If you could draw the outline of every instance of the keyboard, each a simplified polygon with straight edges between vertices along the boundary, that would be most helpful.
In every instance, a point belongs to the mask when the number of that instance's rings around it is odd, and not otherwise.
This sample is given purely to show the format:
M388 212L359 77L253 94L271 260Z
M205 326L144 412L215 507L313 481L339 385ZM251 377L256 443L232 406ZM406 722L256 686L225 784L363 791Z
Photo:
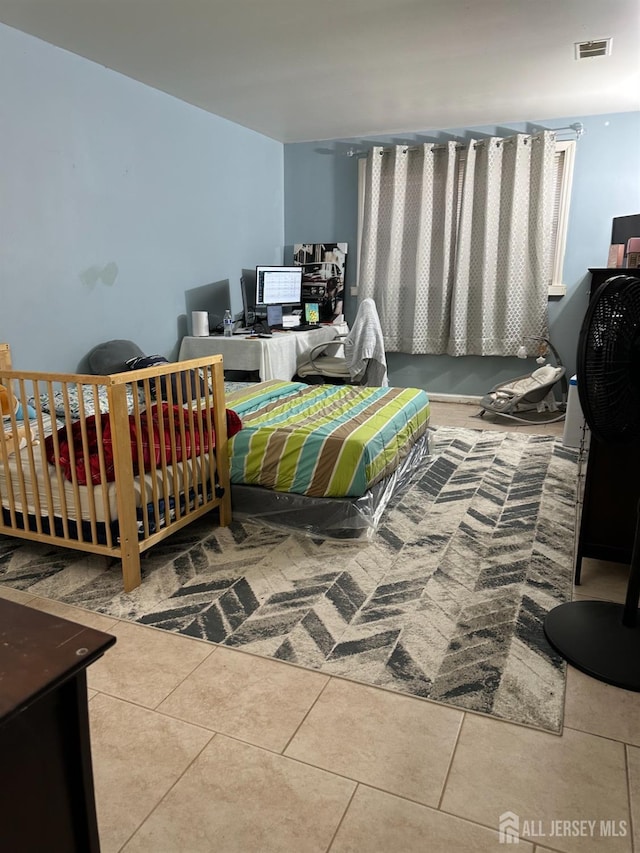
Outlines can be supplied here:
M310 323L312 324L301 324L292 328L293 331L308 331L321 328L320 324L316 324Z

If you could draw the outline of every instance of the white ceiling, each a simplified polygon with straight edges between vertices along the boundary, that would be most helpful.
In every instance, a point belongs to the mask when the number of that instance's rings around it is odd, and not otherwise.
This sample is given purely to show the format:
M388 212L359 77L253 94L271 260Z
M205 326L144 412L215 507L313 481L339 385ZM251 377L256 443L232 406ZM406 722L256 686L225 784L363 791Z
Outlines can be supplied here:
M640 110L640 5L637 0L231 0L0 0L0 21L232 121L283 142L307 141ZM574 42L613 37L612 55L575 61Z

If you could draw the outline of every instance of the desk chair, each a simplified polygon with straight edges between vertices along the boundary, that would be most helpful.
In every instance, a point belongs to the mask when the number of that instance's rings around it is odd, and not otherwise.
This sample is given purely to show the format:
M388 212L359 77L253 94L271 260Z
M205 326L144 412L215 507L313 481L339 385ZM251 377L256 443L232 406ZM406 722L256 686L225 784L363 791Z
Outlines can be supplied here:
M347 335L337 335L333 340L316 346L301 355L298 362L297 375L304 381L310 384L349 384L365 386L388 386L387 368L382 330L374 299L366 298L360 304L353 326Z

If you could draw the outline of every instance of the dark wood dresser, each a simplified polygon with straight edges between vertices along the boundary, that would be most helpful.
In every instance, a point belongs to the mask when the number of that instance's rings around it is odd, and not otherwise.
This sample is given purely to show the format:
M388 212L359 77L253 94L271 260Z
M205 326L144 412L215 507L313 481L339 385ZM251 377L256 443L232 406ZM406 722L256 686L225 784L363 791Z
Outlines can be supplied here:
M14 853L41 853L54 850L69 853L96 853L100 849L95 808L87 699L86 668L116 642L113 636L11 601L0 599L0 826L0 850Z
M636 445L604 445L591 436L589 444L576 555L576 583L579 583L582 558L588 557L630 564L634 539L638 502L640 498L640 448Z
M582 494L579 528L576 551L575 582L579 584L582 559L588 557L630 564L635 532L636 520L640 495L640 443L620 445L603 444L588 434L582 452L586 457L586 466ZM588 270L591 274L591 297L600 285L612 276L635 272L622 269L595 268Z
M591 277L590 288L590 299L594 295L598 288L602 284L610 278L619 275L634 275L639 272L636 270L630 270L623 268L589 268L589 272Z

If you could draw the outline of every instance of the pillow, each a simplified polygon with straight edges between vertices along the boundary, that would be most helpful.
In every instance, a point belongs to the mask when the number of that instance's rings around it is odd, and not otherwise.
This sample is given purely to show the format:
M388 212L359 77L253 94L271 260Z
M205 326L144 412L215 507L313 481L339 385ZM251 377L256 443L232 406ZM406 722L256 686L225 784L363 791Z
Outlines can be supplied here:
M131 358L125 363L130 370L136 370L151 367L160 364L170 364L166 358L160 355L151 355ZM189 396L187 381L187 374L171 374L171 384L172 394L174 405L178 400L177 381L180 377L182 392L182 399L186 402ZM204 396L205 392L204 382L196 372L191 369L190 373L190 392L192 398L200 398ZM167 401L168 395L166 381L166 377L160 377L160 399ZM152 382L152 395L157 398L156 382Z
M43 412L55 414L58 419L65 419L65 399L62 391L54 391L52 399L48 394L40 394L40 404ZM77 421L80 417L80 407L78 389L74 386L67 386L67 401L71 419ZM82 394L85 416L91 416L96 414L94 390L94 386L82 385ZM108 412L108 399L106 386L98 385L98 407L101 413ZM132 389L127 385L126 395L128 412L132 413L134 405ZM144 398L141 392L138 399L142 403Z
M133 341L123 340L113 340L96 345L87 356L90 372L95 375L109 375L115 373L125 372L128 368L126 363L129 358L144 356L143 352Z
M142 369L154 366L158 364L169 364L168 359L160 355L155 355L147 356L140 354L142 355L128 358L125 363L127 369L132 370Z

